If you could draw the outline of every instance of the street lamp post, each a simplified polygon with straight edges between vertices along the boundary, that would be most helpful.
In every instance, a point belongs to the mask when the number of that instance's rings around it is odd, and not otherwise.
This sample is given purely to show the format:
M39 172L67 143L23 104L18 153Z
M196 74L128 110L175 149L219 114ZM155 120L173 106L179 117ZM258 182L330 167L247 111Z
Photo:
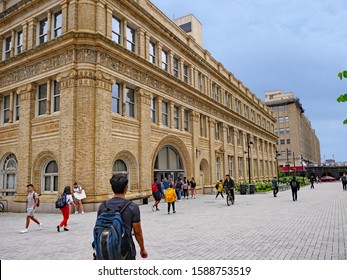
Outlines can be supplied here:
M290 167L288 154L289 154L288 148L286 148L286 153L287 159L286 163L287 171L287 176L289 176L290 175L289 168Z
M281 152L280 154L279 151L276 150L276 156L275 157L276 161L277 175L277 180L279 180L279 170L278 161L278 157L281 156Z

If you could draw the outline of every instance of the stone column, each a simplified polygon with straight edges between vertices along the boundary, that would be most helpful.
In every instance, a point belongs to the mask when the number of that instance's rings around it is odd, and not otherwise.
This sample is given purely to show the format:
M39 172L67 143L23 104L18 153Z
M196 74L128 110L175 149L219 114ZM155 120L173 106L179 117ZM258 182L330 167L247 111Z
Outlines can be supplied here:
M157 96L159 97L157 98L158 100L158 122L157 122L159 126L162 126L162 99L163 101L162 97Z
M172 129L174 129L174 102L170 101L169 104L169 127Z
M172 51L173 50L169 50L168 55L168 70L169 74L173 75L174 74L173 61L174 55Z
M29 50L35 47L36 45L36 36L37 20L34 18L33 18L29 20L28 25L27 43L27 49Z
M185 109L182 105L180 108L179 106L179 122L180 120L179 126L180 126L179 128L183 133L184 129L184 113Z
M248 156L247 152L248 152L247 140L247 136L246 132L242 132L242 137L243 141L242 145L243 155L243 176L246 181L248 181Z
M22 37L23 35L22 40L22 52L26 51L27 49L27 45L28 41L27 43L28 37L27 39L28 33L28 24L26 21L24 24L23 22L22 29L22 33L23 31Z
M60 4L62 8L62 34L65 34L67 32L68 28L68 4L67 0L61 0ZM23 41L24 39L24 33L23 35Z
M234 136L233 134L234 140L234 160L235 164L234 173L234 177L236 182L239 182L239 174L238 170L239 168L238 151L237 134L238 133L239 133L238 129L234 128Z
M47 41L49 42L51 39L51 32L52 28L51 30L52 22L52 11L50 10L48 10L47 17Z
M145 34L145 58L148 62L149 58L149 51L150 37L151 37L149 33L147 31Z
M146 53L145 55L146 50L145 33L143 29L139 27L136 32L137 34L138 42L137 47L138 45L138 49L137 53L143 58L146 59Z
M161 70L162 68L162 45L159 41L157 44L157 65Z
M189 65L188 68L188 75L189 75L188 79L188 83L190 86L194 86L194 69L192 65Z
M151 97L149 93L142 89L138 89L136 93L137 93L138 101L139 106L138 107L139 131L141 141L138 141L139 149L139 180L138 191L142 192L149 189L151 185L153 177L152 163L151 153L150 151L151 147L150 142L151 144L151 125L150 112L151 110L150 105L151 101Z
M77 0L71 0L69 1L68 12L68 20L67 18L68 26L67 31L76 31L78 28L78 7Z
M58 75L56 80L60 83L60 98L59 131L60 135L59 164L59 193L63 193L64 186L69 185L73 182L81 178L76 178L76 171L77 153L75 144L76 138L75 121L77 117L76 101L77 95L77 72L74 70L69 70ZM82 159L83 163L88 159ZM78 183L84 184L83 181Z
M14 103L14 99L13 92L11 92L10 95L10 104L9 119L9 123L13 123L13 119Z
M46 110L46 114L50 114L51 112L51 88L52 80L49 78L47 82L47 97Z
M122 112L121 112L123 117L126 117L126 98L125 87L124 83L120 83L120 87L119 87L121 99L121 104Z
M19 142L17 155L16 154L20 168L18 169L17 186L17 195L16 199L20 201L26 201L27 192L26 187L27 184L31 183L32 178L31 174L32 166L32 128L31 124L32 120L35 116L35 108L36 84L32 83L22 86L17 89L17 94L19 94L20 100L20 120L18 130L18 144ZM34 184L39 182L33 182Z
M14 57L15 53L15 47L16 43L15 36L15 30L12 30L11 33L11 46L10 53L10 57Z
M184 79L184 66L183 68L184 64L184 61L181 57L179 60L179 76L178 78L183 81Z
M199 147L200 124L200 114L196 112L192 111L190 111L191 120L192 148L192 153L193 157L192 164L193 164L192 168L193 172L193 176L198 184L199 181L198 179L200 176L200 162L202 157L201 156L201 147Z
M122 40L121 44L125 49L127 46L127 20L125 19L123 19L123 23L122 28L123 28L122 33Z
M105 7L105 2L102 0L98 0L96 4L96 33L98 33L104 36L107 34L106 29L107 24L106 23L107 18L106 13L107 11Z
M110 39L112 39L112 10L110 6L106 4L106 22L105 26L106 30L106 36Z
M228 173L228 156L227 152L228 148L228 142L227 138L228 134L227 132L228 128L228 125L224 123L222 125L222 145L224 152L224 174L223 174L223 171L222 174L223 175L225 175ZM225 176L221 176L223 177Z
M95 174L94 176L95 184L91 186L92 191L95 195L95 202L99 202L107 199L110 192L110 186L108 182L111 177L112 173L113 160L111 151L112 149L112 109L110 105L112 102L112 85L116 82L115 78L106 73L101 71L96 71L95 114L95 162L94 166Z
M2 58L3 52L3 48L4 42L3 44L4 38L4 36L2 35L0 35L0 61L2 61L3 56Z
M216 164L215 145L215 125L216 121L214 119L210 118L209 119L209 130L210 150L210 164L211 180L210 184L214 183L219 178L216 178Z

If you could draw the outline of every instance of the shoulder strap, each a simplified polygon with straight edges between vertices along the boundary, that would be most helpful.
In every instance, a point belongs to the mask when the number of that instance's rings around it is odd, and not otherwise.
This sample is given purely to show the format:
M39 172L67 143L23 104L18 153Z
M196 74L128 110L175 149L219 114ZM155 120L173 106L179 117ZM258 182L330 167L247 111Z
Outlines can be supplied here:
M122 214L126 208L130 205L131 201L127 200L119 207L119 211L121 215Z

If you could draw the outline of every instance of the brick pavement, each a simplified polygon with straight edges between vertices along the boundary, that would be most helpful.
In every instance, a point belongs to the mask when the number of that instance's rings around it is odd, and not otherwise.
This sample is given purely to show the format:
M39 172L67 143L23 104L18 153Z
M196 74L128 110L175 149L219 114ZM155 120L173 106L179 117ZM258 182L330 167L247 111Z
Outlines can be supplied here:
M291 201L291 191L280 192L275 199L271 193L237 196L235 205L228 207L224 199L210 195L200 195L194 200L189 199L177 203L177 213L168 215L165 203L160 203L161 211L152 212L149 205L140 205L146 247L149 253L149 259L206 259L261 260L347 260L347 192L343 192L341 183L319 183L313 191L308 187L302 188L298 193L298 202ZM92 228L95 222L96 212L70 216L70 232L56 232L56 225L61 221L61 215L37 213L37 218L44 223L44 229L39 232L36 224L31 224L28 234L19 234L25 223L25 213L0 213L0 248L1 259L8 260L28 259L69 260L90 259L91 255Z

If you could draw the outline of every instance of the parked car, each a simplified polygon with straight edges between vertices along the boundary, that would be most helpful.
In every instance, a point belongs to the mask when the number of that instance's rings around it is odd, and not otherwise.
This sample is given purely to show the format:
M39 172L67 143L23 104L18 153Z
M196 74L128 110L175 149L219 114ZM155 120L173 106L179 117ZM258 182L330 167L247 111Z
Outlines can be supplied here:
M321 181L324 182L329 182L336 181L336 178L331 176L323 176L322 178L321 176Z

